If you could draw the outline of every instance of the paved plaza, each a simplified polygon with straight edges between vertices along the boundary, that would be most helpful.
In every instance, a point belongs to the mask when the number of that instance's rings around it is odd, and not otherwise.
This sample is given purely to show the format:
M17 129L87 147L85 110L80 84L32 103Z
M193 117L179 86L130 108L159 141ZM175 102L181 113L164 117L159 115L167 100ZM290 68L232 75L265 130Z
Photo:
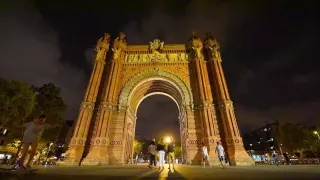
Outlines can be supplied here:
M216 167L203 169L202 167L198 166L176 165L175 170L168 170L168 165L166 165L164 169L150 169L143 165L139 165L135 166L117 166L101 167L103 166L95 167L61 167L57 166L39 167L34 167L40 169L35 173L7 173L1 172L0 180L21 180L19 179L27 180L67 180L71 179L78 180L123 179L135 180L144 179L249 179L282 179L280 180L287 179L320 179L320 166L278 166L266 166L244 167L230 167L223 169Z

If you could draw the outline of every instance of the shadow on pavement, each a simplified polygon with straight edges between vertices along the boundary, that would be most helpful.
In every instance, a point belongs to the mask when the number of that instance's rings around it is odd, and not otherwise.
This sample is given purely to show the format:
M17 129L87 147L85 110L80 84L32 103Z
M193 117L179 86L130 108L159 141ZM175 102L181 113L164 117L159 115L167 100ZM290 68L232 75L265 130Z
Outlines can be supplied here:
M5 173L0 173L0 179L3 180L75 180L88 180L92 179L96 180L115 179L120 179L120 180L125 179L129 179L132 177L120 176L116 176L96 175L66 175L56 174L58 175L52 174L37 174L17 173L9 173L11 174Z
M171 168L170 170L166 167L164 168L162 168L148 176L141 179L178 179L184 180L187 178L185 178L177 171L176 170L176 169Z

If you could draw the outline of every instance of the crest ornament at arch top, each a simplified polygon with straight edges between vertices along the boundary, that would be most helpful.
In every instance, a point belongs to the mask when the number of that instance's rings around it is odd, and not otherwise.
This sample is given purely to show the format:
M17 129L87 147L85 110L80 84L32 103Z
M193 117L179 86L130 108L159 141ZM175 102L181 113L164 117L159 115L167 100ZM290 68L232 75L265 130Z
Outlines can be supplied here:
M188 107L193 107L193 99L191 89L181 78L174 74L165 70L157 68L151 68L153 69L145 70L134 75L124 84L120 92L118 105L120 110L123 107L128 107L129 102L128 102L130 94L132 93L132 91L136 85L145 80L149 78L156 77L161 77L166 79L175 84L179 89L178 89L181 93L183 101L182 104ZM185 107L180 107L183 108Z
M162 42L158 39L153 40L155 41L148 43L150 44L149 49L152 50L153 53L158 52L163 49L164 44L163 40Z

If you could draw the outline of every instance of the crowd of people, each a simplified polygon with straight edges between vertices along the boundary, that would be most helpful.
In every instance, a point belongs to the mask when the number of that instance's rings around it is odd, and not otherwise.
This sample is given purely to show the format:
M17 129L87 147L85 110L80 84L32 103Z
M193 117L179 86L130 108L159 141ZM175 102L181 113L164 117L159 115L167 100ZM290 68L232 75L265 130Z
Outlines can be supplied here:
M152 168L153 165L154 167L157 165L156 158L156 153L158 150L159 158L159 168L163 168L165 163L165 157L167 152L167 157L169 166L169 170L171 166L170 165L172 164L173 169L174 167L175 161L175 157L174 152L175 142L173 138L171 137L168 143L165 143L163 139L160 139L156 146L155 139L153 139L148 148L149 162L148 168ZM171 160L171 163L170 162Z
M156 155L157 151L159 155L159 168L164 168L165 160L166 155L167 155L167 159L169 166L169 170L171 166L171 163L173 168L174 168L175 160L175 156L174 152L175 142L173 138L171 137L168 143L165 143L163 139L159 139L161 140L156 144L154 139L152 140L148 148L149 163L148 168L157 167ZM217 146L216 147L215 152L218 156L219 161L222 168L226 168L225 167L228 162L228 160L223 147L220 143L221 142L217 142ZM208 165L209 163L209 157L208 148L206 147L204 143L202 143L201 154L202 152L202 160L203 168L205 168L207 163Z
M222 168L226 168L225 167L228 162L227 155L226 157L225 151L223 147L220 142L217 142L217 147L216 145L215 153L218 154L218 159L220 163L220 165ZM208 150L204 143L202 143L202 158L203 168L205 168L207 162L208 165L209 163L209 157Z

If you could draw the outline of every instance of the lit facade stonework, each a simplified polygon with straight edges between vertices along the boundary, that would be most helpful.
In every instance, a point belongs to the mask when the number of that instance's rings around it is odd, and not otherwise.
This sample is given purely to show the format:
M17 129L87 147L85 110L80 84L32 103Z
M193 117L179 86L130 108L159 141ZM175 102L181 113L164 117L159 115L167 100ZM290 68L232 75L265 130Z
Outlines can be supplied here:
M133 143L136 126L136 115L138 107L142 100L150 95L161 94L168 96L176 103L179 109L179 115L182 147L183 161L188 164L199 164L201 160L201 143L204 142L208 146L210 165L219 165L215 149L217 141L222 141L232 165L252 165L253 161L244 149L235 117L233 105L229 95L221 64L221 57L219 51L219 45L215 38L208 36L204 42L194 34L186 44L165 44L157 39L146 45L127 45L124 33L121 34L111 43L108 33L99 40L96 49L97 53L84 101L81 105L73 136L70 142L65 163L71 165L78 165L80 161L82 165L96 165L123 164L133 157Z

